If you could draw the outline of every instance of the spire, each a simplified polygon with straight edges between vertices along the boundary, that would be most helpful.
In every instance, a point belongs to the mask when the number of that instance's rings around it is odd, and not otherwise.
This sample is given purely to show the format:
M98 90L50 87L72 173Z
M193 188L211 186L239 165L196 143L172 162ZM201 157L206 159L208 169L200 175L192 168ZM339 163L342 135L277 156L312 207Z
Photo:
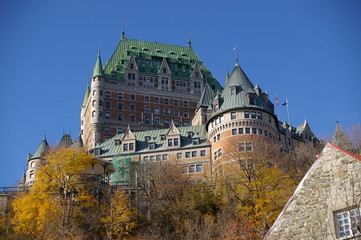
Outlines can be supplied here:
M95 66L93 72L93 76L92 76L93 78L99 76L103 76L102 62L101 61L100 50L98 50L98 54Z
M233 49L235 54L235 58L236 64L235 66L239 66L238 61L237 47L235 46Z
M229 75L228 66L226 68L226 76L225 85L226 85L229 79Z
M188 47L191 48L192 48L191 43L190 37L190 33L188 31Z
M341 127L338 121L336 121L336 127L331 143L338 146L347 151L353 153L354 149L354 148L351 142L344 132L343 132Z
M121 39L125 39L125 33L124 29L124 25L123 23L122 28Z
M34 154L34 155L31 156L31 159L38 158L39 158L49 149L50 149L49 145L48 144L45 135L44 137Z

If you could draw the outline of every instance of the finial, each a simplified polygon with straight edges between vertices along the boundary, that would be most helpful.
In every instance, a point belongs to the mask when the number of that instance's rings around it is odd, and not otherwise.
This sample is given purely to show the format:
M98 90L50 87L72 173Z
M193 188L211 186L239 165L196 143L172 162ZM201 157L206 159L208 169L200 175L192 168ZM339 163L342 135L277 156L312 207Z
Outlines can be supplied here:
M190 36L190 32L188 32L188 47L191 48L192 47L191 44Z
M122 24L122 28L121 39L125 39L125 33L124 28L124 24Z
M238 58L237 49L236 45L233 49L235 55L236 65L237 67L238 65Z
M100 48L98 48L98 56L100 56Z

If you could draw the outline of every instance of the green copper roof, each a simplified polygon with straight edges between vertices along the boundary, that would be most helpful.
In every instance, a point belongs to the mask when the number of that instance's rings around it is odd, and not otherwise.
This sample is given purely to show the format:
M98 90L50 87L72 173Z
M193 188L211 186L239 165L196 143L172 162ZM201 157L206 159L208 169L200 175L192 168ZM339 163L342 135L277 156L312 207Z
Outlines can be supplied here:
M135 56L136 62L139 69L139 72L145 75L156 76L164 57L166 58L171 72L172 78L182 80L189 80L196 61L198 63L204 77L212 87L213 84L215 90L222 89L219 83L214 78L210 72L196 54L191 47L185 47L138 40L122 38L109 61L105 64L104 71L105 75L110 78L116 80L124 80L124 70L128 65L131 56Z
M168 150L166 140L161 140L161 135L166 135L169 129L160 129L156 130L144 131L134 133L136 140L136 153L144 153L154 151L164 151ZM200 125L198 126L178 127L181 137L181 149L190 148L196 146L203 146L208 144L204 125ZM98 146L101 148L101 156L112 156L122 154L122 149L120 145L116 145L116 140L122 140L125 134L119 134ZM200 143L196 145L193 144L192 136L188 136L188 132L193 132L195 136L200 136ZM147 141L146 142L146 137L149 137L150 142L155 142L157 148L153 149L149 149L149 145Z
M84 97L83 103L81 108L85 107L88 101L90 94L90 88L91 87L87 86L86 91Z
M229 77L225 87L221 95L223 102L220 106L220 110L224 111L229 109L240 108L258 108L273 114L273 112L267 105L261 97L257 95L251 82L238 64L237 63ZM251 105L250 98L251 96L254 100L254 103Z
M102 67L101 57L100 56L100 52L98 52L98 54L95 66L93 72L93 76L91 77L103 76L104 74Z
M216 94L214 92L208 84L206 84L204 88L200 99L197 107L208 107L212 102Z
M50 148L47 142L45 137L44 137L39 146L35 152L31 157L30 159L34 159L39 158L46 152L46 150L50 149Z

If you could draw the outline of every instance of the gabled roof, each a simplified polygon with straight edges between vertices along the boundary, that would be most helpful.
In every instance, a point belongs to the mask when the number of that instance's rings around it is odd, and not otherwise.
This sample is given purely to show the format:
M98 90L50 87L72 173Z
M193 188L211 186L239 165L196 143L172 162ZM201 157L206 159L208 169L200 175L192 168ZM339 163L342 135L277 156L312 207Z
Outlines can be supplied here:
M288 239L297 234L300 239L320 239L321 237L325 239L334 239L330 231L331 221L334 222L333 214L329 215L329 211L340 210L334 208L341 203L347 205L345 201L347 192L345 186L351 182L360 182L359 175L352 175L361 170L361 158L354 155L331 143L327 143L316 161L315 161L299 184L291 198L287 202L277 219L264 238L269 240L280 239ZM309 231L315 227L316 232ZM321 226L324 230L320 231Z
M203 76L207 78L210 85L214 85L216 90L221 90L222 88L220 84L215 79L191 47L185 47L138 40L122 38L119 43L113 54L109 60L105 65L104 69L104 73L106 76L115 80L124 80L124 75L123 75L125 67L127 66L131 56L135 56L139 69L141 74L156 75L159 68L164 58L166 58L173 78L184 80L190 80L191 71L195 63L198 63ZM111 75L112 71L117 73L113 78Z
M237 63L231 74L226 82L226 85L221 95L223 102L219 109L223 111L230 109L239 108L258 108L270 113L273 114L273 112L267 105L261 97L257 95L254 89L253 85L244 72ZM255 100L255 104L250 105L249 100L249 96L252 96ZM233 94L230 94L232 90Z
M197 108L202 107L203 107L207 108L212 102L216 95L209 85L207 83L204 88L200 99L198 103Z
M93 72L93 76L92 76L93 78L99 76L103 76L104 74L103 70L102 65L100 54L100 52L98 52L98 54L95 66Z
M168 130L166 135L168 136L179 135L180 133L177 127L175 126L173 120L170 127Z
M128 125L128 128L125 133L122 139L123 141L126 140L135 140L136 138L135 136L129 127Z
M44 137L34 154L30 157L30 160L33 159L39 158L43 156L46 151L50 149L49 145L45 137Z

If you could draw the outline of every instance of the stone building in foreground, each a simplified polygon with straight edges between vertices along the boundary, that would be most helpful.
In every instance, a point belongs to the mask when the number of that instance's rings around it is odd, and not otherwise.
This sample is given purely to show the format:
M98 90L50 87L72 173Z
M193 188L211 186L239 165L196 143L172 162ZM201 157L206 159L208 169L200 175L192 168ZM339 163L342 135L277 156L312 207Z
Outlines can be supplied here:
M291 239L295 240L308 239L323 239L327 240L342 239L361 239L361 217L360 213L361 193L361 158L357 157L335 145L328 143L301 182L294 193L285 206L283 210L265 238L266 240Z

